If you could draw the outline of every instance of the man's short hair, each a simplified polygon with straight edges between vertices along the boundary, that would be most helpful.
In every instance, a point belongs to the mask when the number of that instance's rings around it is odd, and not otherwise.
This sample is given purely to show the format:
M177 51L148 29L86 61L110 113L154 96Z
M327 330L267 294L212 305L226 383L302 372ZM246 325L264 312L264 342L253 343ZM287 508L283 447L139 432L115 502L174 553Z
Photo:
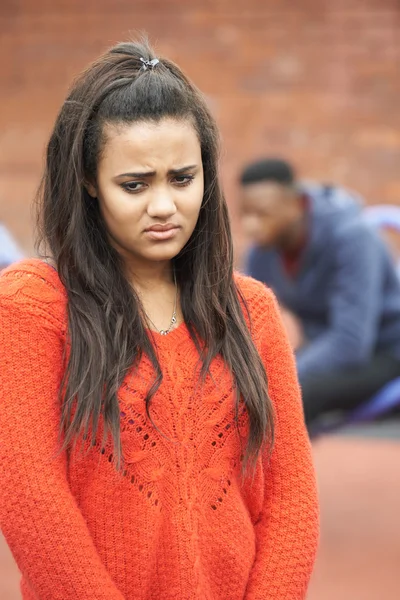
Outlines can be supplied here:
M245 167L240 177L240 183L243 185L247 185L267 181L290 186L294 184L295 180L295 173L293 167L285 161L280 159L263 159L252 163Z

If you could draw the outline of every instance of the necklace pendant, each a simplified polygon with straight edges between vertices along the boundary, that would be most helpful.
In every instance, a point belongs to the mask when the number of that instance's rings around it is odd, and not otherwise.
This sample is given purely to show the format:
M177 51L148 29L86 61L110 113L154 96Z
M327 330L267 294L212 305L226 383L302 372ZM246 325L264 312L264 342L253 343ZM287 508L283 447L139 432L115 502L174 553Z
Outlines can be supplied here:
M178 290L175 272L174 272L175 294L175 299L173 312L170 324L167 330L162 329L160 330L155 326L153 322L148 315L146 315L148 320L153 326L156 331L161 335L164 336L168 335L171 331L173 327L177 322L177 316L176 312L177 310Z

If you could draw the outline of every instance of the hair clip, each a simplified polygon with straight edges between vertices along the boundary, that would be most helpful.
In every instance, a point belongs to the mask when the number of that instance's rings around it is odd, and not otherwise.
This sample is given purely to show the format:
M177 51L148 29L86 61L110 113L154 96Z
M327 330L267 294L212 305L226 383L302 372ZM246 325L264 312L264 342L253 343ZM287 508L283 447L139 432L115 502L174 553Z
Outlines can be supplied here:
M143 63L142 68L143 70L152 69L160 62L159 59L156 58L151 60L147 60L141 57L140 60Z

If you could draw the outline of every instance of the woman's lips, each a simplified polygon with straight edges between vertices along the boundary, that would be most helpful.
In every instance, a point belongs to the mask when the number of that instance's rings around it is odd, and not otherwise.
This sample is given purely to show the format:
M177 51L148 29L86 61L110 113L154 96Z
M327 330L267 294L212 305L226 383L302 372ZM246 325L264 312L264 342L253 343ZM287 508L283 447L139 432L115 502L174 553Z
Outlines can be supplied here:
M164 228L160 227L156 227L147 229L145 233L147 237L153 240L162 241L169 240L175 237L178 232L180 228L177 226L169 226Z

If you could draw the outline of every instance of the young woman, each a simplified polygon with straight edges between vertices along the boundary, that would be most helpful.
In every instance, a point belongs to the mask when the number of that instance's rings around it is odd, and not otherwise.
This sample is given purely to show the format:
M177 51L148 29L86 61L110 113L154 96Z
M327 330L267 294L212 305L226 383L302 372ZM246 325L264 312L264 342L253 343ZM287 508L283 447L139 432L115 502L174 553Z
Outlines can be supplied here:
M127 42L111 49L80 76L62 107L49 142L40 203L41 227L51 260L27 260L8 268L0 279L1 465L0 507L1 527L22 573L22 594L28 600L303 600L315 557L318 534L318 515L314 474L293 359L271 292L252 279L233 274L231 236L227 211L217 174L218 138L216 127L201 95L173 62L156 59L148 46Z

